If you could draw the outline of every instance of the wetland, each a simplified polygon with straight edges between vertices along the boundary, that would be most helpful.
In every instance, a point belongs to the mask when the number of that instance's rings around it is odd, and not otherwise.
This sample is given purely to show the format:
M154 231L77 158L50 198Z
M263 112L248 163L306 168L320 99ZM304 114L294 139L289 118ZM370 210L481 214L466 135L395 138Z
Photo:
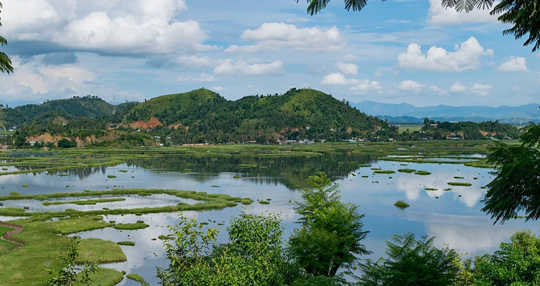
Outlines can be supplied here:
M170 238L169 225L177 225L179 212L187 216L194 216L207 227L226 228L231 218L244 212L254 214L277 211L283 220L286 237L296 226L295 201L301 200L300 189L306 187L306 178L323 171L340 187L343 201L358 204L360 213L365 213L364 229L370 231L364 243L373 254L368 256L375 259L384 255L385 241L394 233L414 232L418 235L434 236L438 248L447 244L458 252L476 255L492 252L518 230L533 228L522 218L494 226L491 218L479 210L484 206L481 201L486 191L483 187L493 179L490 173L493 167L486 164L485 158L491 141L432 141L347 144L327 144L279 146L237 145L127 149L73 149L56 151L7 151L0 155L0 219L24 226L26 230L11 237L26 244L20 250L9 252L14 246L4 241L0 245L0 279L14 285L31 285L27 281L46 281L47 269L57 265L57 259L69 236L82 237L81 251L84 261L99 261L105 270L97 273L95 282L105 285L141 285L136 281L140 276L153 285L157 285L156 268L168 266L162 241ZM218 241L228 241L223 230ZM124 273L138 278L128 280ZM9 230L0 227L0 234Z

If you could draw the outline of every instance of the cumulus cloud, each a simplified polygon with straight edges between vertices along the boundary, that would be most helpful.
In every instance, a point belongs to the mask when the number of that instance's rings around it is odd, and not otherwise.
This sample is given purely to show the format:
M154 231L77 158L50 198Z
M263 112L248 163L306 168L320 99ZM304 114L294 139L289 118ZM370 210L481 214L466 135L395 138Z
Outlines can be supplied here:
M467 87L462 84L458 82L455 82L450 88L450 92L457 93L466 93L473 94L479 96L485 96L489 94L492 88L492 86L491 85L487 85L475 83L471 87Z
M376 81L372 81L365 79L348 79L340 73L332 73L325 76L321 82L321 84L330 85L346 85L350 86L349 90L353 91L362 92L372 91L381 89L380 83Z
M352 75L356 75L358 72L358 67L357 65L352 63L347 63L339 62L335 64L337 69L345 74Z
M457 93L462 92L466 90L466 87L460 83L458 82L455 83L450 87L450 91L453 92Z
M455 46L455 52L450 52L441 47L432 46L425 55L421 50L421 46L415 43L411 43L408 47L406 52L398 54L398 66L410 70L418 70L440 72L460 72L477 69L481 65L480 56L493 56L493 50L489 49L485 50L474 37L470 37L467 41Z
M280 60L265 64L266 63L260 63L250 64L242 60L236 60L227 59L223 60L220 60L220 62L214 69L214 73L218 74L233 75L231 74L252 75L275 75L284 73L283 69L284 63Z
M213 61L208 57L207 56L201 57L194 55L190 55L192 56L181 56L177 58L173 61L174 64L192 69L199 69L211 66L213 65Z
M523 57L517 57L511 56L509 60L503 63L499 66L498 65L497 70L505 72L527 72L528 70L526 64L526 59Z
M489 94L492 88L492 86L491 85L487 85L475 83L470 89L470 93L480 96L485 96Z
M497 23L497 16L493 16L489 15L490 9L475 9L468 13L463 12L459 13L455 11L455 9L450 8L446 9L442 6L440 0L429 0L430 6L428 13L428 23L433 24L449 25L454 24L481 23ZM500 2L495 1L493 5L495 6Z
M343 59L345 61L357 61L358 59L358 57L352 54L348 54L344 56Z
M410 80L403 80L398 86L399 89L405 91L409 91L415 93L419 93L424 85L421 84L417 82Z
M150 54L170 54L179 52L192 53L216 48L202 43L207 39L207 32L201 28L198 22L191 20L182 22L175 19L180 13L188 8L183 0L164 0L156 2L141 0L94 1L56 0L3 0L5 6L10 7L10 11L3 20L7 24L6 31L12 41L20 41L31 40L41 42L47 42L60 48L70 48L82 51L90 51L108 54L125 54L129 55Z
M217 86L210 88L214 91L218 91L217 92L226 90L226 88L224 88L221 86Z
M444 89L434 85L433 85L429 87L429 90L435 92L440 95L446 95L449 93Z
M257 44L244 46L232 45L225 50L225 52L244 53L254 53L263 50L278 50L287 47L302 51L341 51L345 47L346 41L340 34L338 28L334 27L324 30L318 27L306 28L298 28L294 25L283 23L265 23L255 30L248 29L241 34L241 39L251 42L255 42Z
M199 77L185 76L179 76L177 80L181 82L213 82L217 80L214 76L207 74L203 72L204 73L201 73Z
M56 65L73 64L78 62L78 58L74 52L62 52L60 53L53 53L45 55L42 59L41 62L46 65Z

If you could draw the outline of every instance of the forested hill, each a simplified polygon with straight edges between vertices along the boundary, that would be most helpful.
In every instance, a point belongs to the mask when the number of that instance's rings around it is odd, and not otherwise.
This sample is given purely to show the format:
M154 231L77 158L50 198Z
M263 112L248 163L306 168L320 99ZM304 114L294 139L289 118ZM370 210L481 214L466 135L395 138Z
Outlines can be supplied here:
M259 95L247 96L235 101L228 101L216 93L206 89L198 89L191 92L161 96L140 104L129 111L124 118L124 123L128 125L138 121L146 121L156 117L163 125L178 130L172 134L174 141L183 142L198 142L202 140L214 142L243 141L254 141L263 142L274 141L280 138L285 139L349 139L355 137L389 136L392 131L386 123L376 118L365 114L352 107L348 103L340 101L327 94L311 89L292 89L282 95Z
M53 112L70 116L77 117L84 116L90 119L94 119L100 117L110 115L112 114L113 106L100 98L96 96L89 95L82 97L75 97L68 99L64 99L47 101L40 105L32 104L16 107L15 110L20 112L20 114L26 117L30 120L47 113Z

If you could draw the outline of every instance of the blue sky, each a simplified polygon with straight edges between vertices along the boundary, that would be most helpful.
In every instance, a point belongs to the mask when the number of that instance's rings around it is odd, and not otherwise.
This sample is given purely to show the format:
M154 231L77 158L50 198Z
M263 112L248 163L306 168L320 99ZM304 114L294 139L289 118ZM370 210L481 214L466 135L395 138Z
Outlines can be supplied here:
M183 92L202 87L213 90L231 100L254 94L281 94L293 87L311 87L352 102L367 100L390 103L408 103L419 106L444 104L458 106L464 105L513 106L539 102L540 76L540 53L531 53L532 47L522 47L524 39L516 40L511 36L503 36L501 32L511 26L499 23L487 10L477 10L467 14L443 9L439 0L370 1L361 12L347 12L342 1L333 0L319 15L308 16L305 1L283 0L264 1L260 0L220 1L212 0L162 0L158 1L130 0L3 0L1 35L10 43L2 48L12 59L16 70L13 75L0 74L0 102L15 105L89 94L97 95L110 102L141 101L165 94Z

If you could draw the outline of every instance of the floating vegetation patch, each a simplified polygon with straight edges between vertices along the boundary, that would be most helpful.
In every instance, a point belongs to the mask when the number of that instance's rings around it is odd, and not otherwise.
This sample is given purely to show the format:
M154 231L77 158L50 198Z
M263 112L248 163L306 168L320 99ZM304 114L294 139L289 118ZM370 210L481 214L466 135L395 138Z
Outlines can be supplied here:
M158 239L163 240L171 240L175 238L171 235L160 235L159 234Z
M460 176L455 176L452 178L457 179L464 179L464 177Z
M261 204L267 205L271 203L270 202L265 200L262 200L258 202Z
M135 281L141 284L142 285L147 285L146 281L138 274L134 273L126 275L127 278Z
M396 172L392 170L377 170L373 172L375 173L373 174L392 174Z
M233 178L238 179L243 177L239 175L234 175Z
M431 173L427 171L426 171L418 170L420 171L417 171L413 174L420 175L431 175Z
M129 171L127 170L118 170L118 172L126 173Z
M398 172L407 173L414 173L417 171L414 169L402 168L404 169L398 169Z
M368 178L370 176L366 175L363 175L362 178Z
M459 182L449 182L446 184L453 186L469 186L473 185L471 183Z
M371 167L371 165L365 164L358 164L357 167L360 168Z
M129 246L135 246L135 243L131 241L120 241L122 242L117 242L118 245Z
M107 178L116 178L116 176L114 175L107 175Z
M98 203L104 203L111 202L124 201L127 199L125 198L106 198L102 199L83 200L73 201L59 201L47 202L43 202L43 205L47 206L52 205L72 204L81 205L94 205Z
M436 191L439 189L435 188L425 188L426 191Z
M400 209L402 209L402 210L407 208L411 206L410 205L404 201L403 200L399 200L393 205Z
M115 229L122 230L131 230L144 229L149 227L149 225L144 223L140 223L138 222L136 223L131 223L133 224L128 223L124 224L118 224L114 226Z
M371 170L381 170L381 168L379 167L372 167Z
M257 165L255 164L239 164L237 167L242 169L257 168Z
M215 188L219 188L221 186L215 185L211 185L211 187Z
M23 184L22 187L26 187L24 188L28 187L28 184Z

